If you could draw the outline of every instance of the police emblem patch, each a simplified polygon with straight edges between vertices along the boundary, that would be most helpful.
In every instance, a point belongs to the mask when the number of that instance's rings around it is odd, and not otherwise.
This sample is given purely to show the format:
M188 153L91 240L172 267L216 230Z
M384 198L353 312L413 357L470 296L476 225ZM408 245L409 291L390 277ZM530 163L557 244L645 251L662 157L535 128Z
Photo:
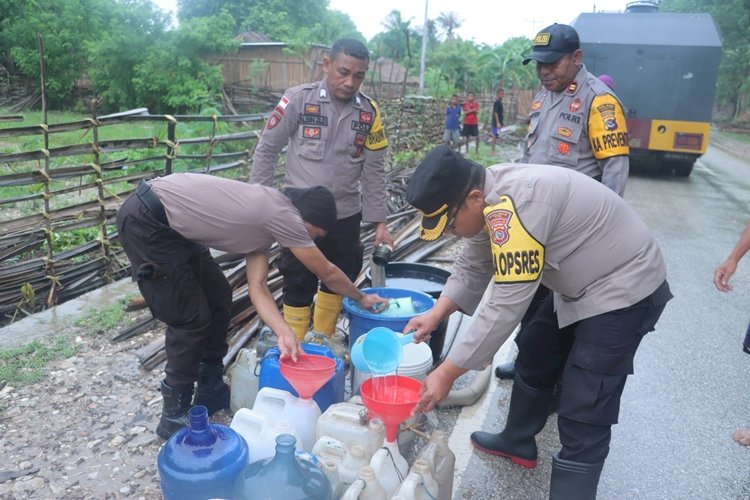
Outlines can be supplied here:
M371 112L361 111L360 112L360 116L359 121L368 124L372 124L372 118L373 120L372 114Z
M274 111L267 122L266 127L268 130L273 129L281 121L282 115L280 114L275 110Z
M497 209L489 212L485 215L485 219L489 228L489 232L492 242L499 247L506 243L509 239L508 225L513 214L511 211L502 209Z
M313 115L319 115L321 111L321 109L320 105L308 103L306 103L304 109L304 114Z
M303 129L303 137L307 139L315 139L319 140L321 137L321 127L314 127L304 126Z
M572 112L576 112L580 110L581 106L581 101L579 98L575 98L570 104L568 109Z
M614 103L605 103L597 107L597 109L601 115L603 120L605 130L610 131L616 130L618 127L616 119L616 109Z

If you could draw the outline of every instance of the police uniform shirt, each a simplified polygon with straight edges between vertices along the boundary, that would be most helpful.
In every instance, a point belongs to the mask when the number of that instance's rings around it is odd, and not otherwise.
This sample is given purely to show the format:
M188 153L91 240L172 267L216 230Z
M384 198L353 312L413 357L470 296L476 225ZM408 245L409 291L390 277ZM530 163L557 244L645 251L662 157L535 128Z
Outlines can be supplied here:
M556 165L571 168L591 177L600 177L603 184L622 196L629 171L629 152L626 123L622 105L609 87L587 71L582 64L575 78L563 92L555 93L542 89L532 100L529 129L524 142L523 163Z
M482 369L491 363L494 354L510 335L522 317L540 282L554 291L554 301L560 328L580 320L632 305L653 293L666 280L666 267L660 250L650 231L631 207L612 191L591 178L569 169L542 165L500 164L487 169L484 189L485 203L485 231L465 242L463 253L457 260L442 293L468 314L474 313L490 280L494 279L490 297L471 326L452 349L449 357L457 365L467 369Z
M387 142L380 112L374 102L359 91L339 112L324 81L302 85L287 90L269 119L254 154L251 182L271 185L279 153L288 144L284 185L296 187L324 186L332 191L336 200L338 218L343 219L361 212L364 222L385 222L387 213L386 202L385 158Z
M170 227L187 239L221 251L245 254L255 252L268 253L274 242L288 248L316 246L305 227L301 216L288 197L277 190L263 186L201 174L181 173L156 178L150 181L152 190L163 204Z

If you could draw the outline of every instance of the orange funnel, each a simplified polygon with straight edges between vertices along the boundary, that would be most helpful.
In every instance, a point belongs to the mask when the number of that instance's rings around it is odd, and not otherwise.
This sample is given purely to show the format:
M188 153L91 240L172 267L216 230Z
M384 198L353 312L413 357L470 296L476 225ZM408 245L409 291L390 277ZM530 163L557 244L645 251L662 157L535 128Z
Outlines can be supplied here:
M383 377L375 377L365 380L360 387L360 393L364 405L372 417L376 417L382 420L386 428L386 441L395 442L399 425L407 419L420 398L419 394L422 384L419 380L404 376L396 375L390 375Z
M336 369L336 360L325 356L309 354L298 354L296 363L291 357L287 357L280 359L280 372L297 392L301 399L311 399L315 393L329 381L334 374Z

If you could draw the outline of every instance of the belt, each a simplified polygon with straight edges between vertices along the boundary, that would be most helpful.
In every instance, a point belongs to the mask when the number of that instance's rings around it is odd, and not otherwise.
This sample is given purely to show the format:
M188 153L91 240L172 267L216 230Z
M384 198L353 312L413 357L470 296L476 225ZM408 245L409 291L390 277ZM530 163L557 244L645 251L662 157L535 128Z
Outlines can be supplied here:
M145 207L151 212L155 219L167 226L169 225L165 210L163 204L153 192L149 183L144 178L136 189L136 194Z

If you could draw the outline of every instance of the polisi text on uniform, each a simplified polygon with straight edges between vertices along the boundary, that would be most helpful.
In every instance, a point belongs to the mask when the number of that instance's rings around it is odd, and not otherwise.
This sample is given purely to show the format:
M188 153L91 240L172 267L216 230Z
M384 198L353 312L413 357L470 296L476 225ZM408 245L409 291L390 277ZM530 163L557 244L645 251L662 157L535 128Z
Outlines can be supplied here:
M540 272L539 249L531 250L518 250L510 252L499 252L494 254L493 259L493 264L496 275L507 276L512 274L519 275L525 274L530 275L536 274Z
M594 152L599 152L605 149L610 149L620 147L625 147L628 145L627 134L624 132L619 132L615 133L603 134L602 136L592 137L592 144Z

